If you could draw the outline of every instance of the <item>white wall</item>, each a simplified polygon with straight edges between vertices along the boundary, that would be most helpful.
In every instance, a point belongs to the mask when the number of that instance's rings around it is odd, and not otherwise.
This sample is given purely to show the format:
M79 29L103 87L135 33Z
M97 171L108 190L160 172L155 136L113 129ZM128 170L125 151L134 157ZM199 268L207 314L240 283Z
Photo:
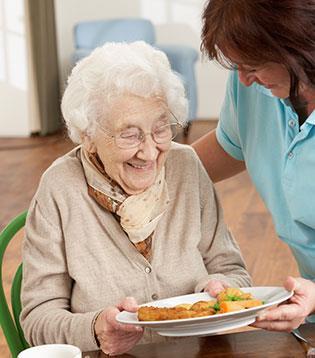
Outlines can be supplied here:
M72 33L73 27L75 23L82 20L103 19L119 17L143 17L148 18L155 24L156 28L157 42L160 44L183 44L191 46L199 51L201 26L201 15L203 8L204 0L88 0L55 0L57 35L59 58L59 65L61 76L61 82L63 87L69 73L71 54L74 51ZM227 75L227 71L214 64L202 59L200 54L196 67L196 71L199 103L198 104L198 118L217 118L219 114L221 104L223 100Z
M14 86L10 85L6 83L1 83L0 86L0 137L27 136L31 133L30 124L28 106L28 96L26 90L22 90Z
M27 79L28 75L24 16L24 4L23 0L0 0L0 96L0 136L27 136L30 134L32 125L29 117L28 100L28 86Z

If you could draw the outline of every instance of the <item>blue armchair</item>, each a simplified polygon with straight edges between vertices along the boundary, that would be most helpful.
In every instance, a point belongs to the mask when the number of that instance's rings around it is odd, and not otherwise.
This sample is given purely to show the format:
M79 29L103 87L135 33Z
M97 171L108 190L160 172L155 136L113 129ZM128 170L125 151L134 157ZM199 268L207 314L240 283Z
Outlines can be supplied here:
M189 103L189 120L195 119L197 110L197 90L195 78L195 63L198 58L198 52L193 48L187 46L177 45L160 45L156 44L155 31L153 24L148 20L140 18L128 18L124 19L102 20L80 22L75 25L74 30L75 51L72 58L73 63L88 55L93 49L107 42L130 42L142 40L165 52L170 62L172 69L178 73L182 77Z

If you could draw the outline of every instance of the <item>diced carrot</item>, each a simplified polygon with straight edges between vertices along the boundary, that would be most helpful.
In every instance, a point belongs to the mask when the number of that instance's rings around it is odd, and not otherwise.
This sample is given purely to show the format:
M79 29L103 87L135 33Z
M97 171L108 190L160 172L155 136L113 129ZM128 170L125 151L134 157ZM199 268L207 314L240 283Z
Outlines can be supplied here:
M258 306L263 304L264 303L260 300L253 299L253 300L233 301L226 301L220 302L220 309L219 313L223 313L232 312L240 310Z
M222 301L224 302L220 302L220 309L219 313L225 313L229 312L238 311L244 309L244 305L243 307L240 303L242 301Z
M251 299L253 300L247 300L239 301L237 302L245 308L250 308L262 305L264 303L260 300L256 299Z

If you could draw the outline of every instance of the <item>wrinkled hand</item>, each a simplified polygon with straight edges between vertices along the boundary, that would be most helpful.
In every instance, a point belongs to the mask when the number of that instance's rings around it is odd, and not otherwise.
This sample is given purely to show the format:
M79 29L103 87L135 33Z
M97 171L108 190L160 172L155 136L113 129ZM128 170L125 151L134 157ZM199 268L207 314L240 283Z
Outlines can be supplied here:
M128 297L115 307L110 307L101 312L95 322L94 329L96 335L100 343L100 347L105 354L114 355L122 354L128 351L135 346L135 345L141 338L143 334L143 328L137 326L122 324L116 321L116 316L120 311L125 310L131 312L136 312L138 308L136 300L132 297Z
M280 331L285 331L289 332L298 327L304 321L307 316L315 311L315 285L312 281L301 278L288 277L283 286L289 291L294 291L294 295L285 303L265 311L258 316L256 322L252 326L269 330Z
M212 297L216 297L220 292L229 286L225 281L216 279L211 279L207 284L207 285L204 290L204 291L209 293Z

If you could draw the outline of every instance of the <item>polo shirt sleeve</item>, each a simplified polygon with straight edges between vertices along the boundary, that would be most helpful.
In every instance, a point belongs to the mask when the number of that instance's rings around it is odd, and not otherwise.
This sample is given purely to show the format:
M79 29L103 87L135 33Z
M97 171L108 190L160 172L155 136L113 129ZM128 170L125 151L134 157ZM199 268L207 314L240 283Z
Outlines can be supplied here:
M216 131L216 136L219 143L226 152L234 158L238 160L244 160L239 132L238 114L237 107L238 76L238 74L236 71L232 71L228 79L225 97L221 111L220 116L219 122Z

